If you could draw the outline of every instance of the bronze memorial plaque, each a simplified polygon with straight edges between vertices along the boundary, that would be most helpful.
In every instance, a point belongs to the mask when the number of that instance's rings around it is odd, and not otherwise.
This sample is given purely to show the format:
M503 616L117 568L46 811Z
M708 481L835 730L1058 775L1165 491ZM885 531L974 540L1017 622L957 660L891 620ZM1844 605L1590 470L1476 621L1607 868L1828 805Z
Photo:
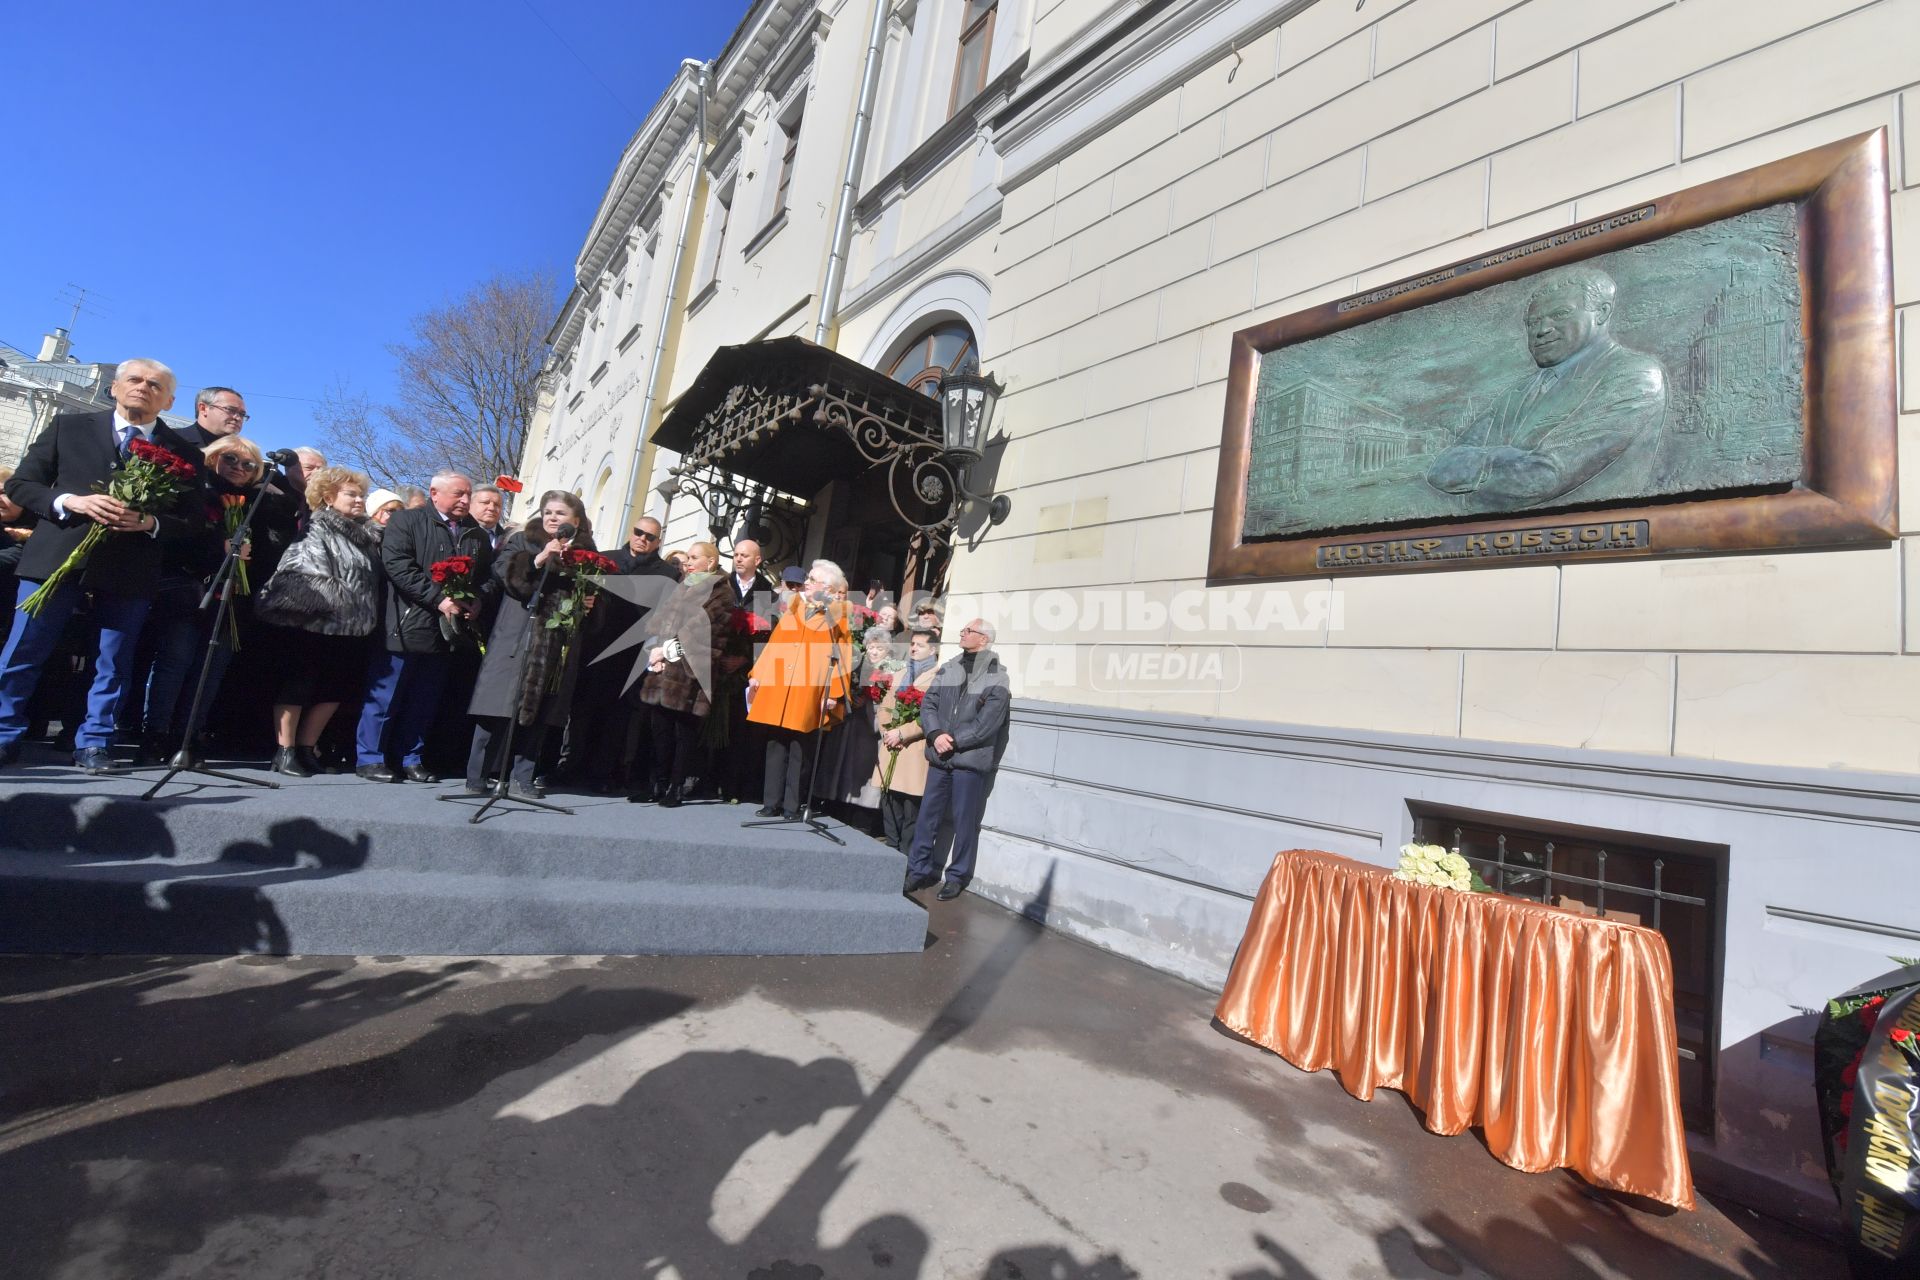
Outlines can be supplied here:
M1234 334L1209 570L1211 581L1885 542L1897 531L1891 261L1884 130L1841 142Z

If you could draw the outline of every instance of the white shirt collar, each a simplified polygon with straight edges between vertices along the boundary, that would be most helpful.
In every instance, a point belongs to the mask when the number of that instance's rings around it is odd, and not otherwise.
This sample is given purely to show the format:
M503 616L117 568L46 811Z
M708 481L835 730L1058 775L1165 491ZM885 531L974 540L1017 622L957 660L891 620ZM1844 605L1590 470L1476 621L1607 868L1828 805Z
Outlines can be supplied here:
M116 439L123 430L131 429L143 439L150 440L158 420L143 426L133 424L125 418L120 410L116 409L113 414L113 423Z

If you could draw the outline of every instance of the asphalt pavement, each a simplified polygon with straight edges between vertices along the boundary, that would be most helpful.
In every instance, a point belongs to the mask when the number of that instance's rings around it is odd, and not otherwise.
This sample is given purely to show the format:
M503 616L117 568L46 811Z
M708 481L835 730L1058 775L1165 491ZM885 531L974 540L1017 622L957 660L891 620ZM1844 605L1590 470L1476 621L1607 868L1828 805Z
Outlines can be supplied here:
M1494 1277L1505 1280L1820 1280L1846 1274L1830 1245L1707 1196L1688 1214L1598 1192L1568 1174L1526 1175L1497 1164L1473 1136L1432 1136L1398 1094L1356 1102L1328 1074L1306 1075L1211 1025L1212 996L971 898L932 907L927 950L911 955L816 958L0 958L0 1274L8 1279L674 1277L680 1280L1197 1280L1350 1280Z

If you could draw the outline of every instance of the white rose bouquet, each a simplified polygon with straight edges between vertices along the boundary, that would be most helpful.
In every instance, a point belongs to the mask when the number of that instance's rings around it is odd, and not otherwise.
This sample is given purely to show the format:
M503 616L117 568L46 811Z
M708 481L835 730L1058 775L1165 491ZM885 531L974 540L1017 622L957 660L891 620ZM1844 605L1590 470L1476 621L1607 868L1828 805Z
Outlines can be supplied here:
M1440 845L1415 843L1402 846L1399 867L1393 874L1394 878L1411 881L1418 884L1464 892L1492 892L1491 887L1482 880L1463 856Z

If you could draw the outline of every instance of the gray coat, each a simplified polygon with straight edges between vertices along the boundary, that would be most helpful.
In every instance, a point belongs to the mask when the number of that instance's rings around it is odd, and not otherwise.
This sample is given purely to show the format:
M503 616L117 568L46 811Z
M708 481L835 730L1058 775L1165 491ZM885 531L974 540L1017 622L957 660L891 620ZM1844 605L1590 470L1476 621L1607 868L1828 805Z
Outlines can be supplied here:
M937 670L922 706L921 723L926 741L926 755L931 768L986 773L996 770L1007 742L1010 714L1010 689L1006 670L989 649L976 655L970 675L961 658L951 659ZM935 750L934 740L943 733L952 734L955 750L944 758Z
M379 626L381 597L380 549L382 528L368 519L344 516L327 507L313 513L308 533L286 551L255 603L255 616L265 622L325 635L360 637L371 635Z

